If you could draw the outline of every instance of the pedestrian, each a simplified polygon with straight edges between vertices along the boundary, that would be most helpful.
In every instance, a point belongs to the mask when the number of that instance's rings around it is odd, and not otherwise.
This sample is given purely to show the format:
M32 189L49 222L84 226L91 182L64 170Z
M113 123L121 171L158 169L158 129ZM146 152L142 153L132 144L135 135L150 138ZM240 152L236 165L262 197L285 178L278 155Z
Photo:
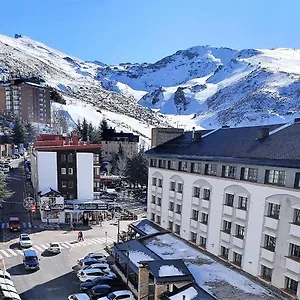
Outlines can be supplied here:
M81 239L81 241L84 241L83 233L80 231Z
M81 240L81 232L78 232L78 242L82 241Z

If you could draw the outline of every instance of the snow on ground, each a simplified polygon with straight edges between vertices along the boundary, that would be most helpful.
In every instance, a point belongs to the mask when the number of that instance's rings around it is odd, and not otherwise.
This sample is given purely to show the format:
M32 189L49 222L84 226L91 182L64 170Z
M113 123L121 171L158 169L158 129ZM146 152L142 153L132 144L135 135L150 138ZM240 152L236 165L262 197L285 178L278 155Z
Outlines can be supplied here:
M195 288L191 287L189 287L189 288L175 295L170 297L171 300L182 300L183 298L183 296L185 296L185 300L191 300L195 298L198 294L197 290Z
M131 261L132 262L138 267L139 267L139 262L144 261L150 261L154 259L152 258L146 254L140 251L129 251L129 258Z
M204 129L204 128L198 125L198 119L194 118L194 114L190 114L192 115L166 115L166 117L168 121L170 124L171 125L176 128L182 128L186 131L191 131L194 126L196 130Z
M159 270L159 277L164 277L177 276L181 276L185 274L179 270L173 265L168 265L170 266L165 265L163 266L161 266Z
M120 92L121 93L126 96L133 96L137 101L141 99L147 92L145 91L141 91L132 89L132 88L125 84L120 82L119 81L116 85Z
M199 286L208 291L213 293L222 300L231 300L243 297L248 300L274 299L267 290L258 284L237 272L214 260L178 238L170 234L165 234L163 235L159 235L145 242L146 246L155 253L164 259L183 259L183 260L194 277Z

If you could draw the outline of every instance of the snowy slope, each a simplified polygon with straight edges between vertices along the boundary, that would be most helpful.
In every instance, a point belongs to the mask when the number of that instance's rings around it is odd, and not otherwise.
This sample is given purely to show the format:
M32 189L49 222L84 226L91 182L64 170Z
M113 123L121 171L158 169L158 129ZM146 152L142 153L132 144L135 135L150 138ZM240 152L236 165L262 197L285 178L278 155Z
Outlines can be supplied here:
M97 125L103 117L107 117L109 125L114 127L118 126L119 130L130 131L134 127L136 133L140 134L148 139L150 136L150 129L154 126L168 126L168 122L166 117L140 105L137 102L132 96L127 97L120 93L121 90L125 95L125 90L121 83L118 83L121 89L116 92L109 91L102 88L101 83L94 78L98 73L98 68L104 68L105 64L98 62L85 62L77 58L72 57L48 47L25 36L17 36L17 38L11 38L4 35L0 35L0 79L7 78L10 73L25 75L35 75L40 77L46 81L46 84L60 91L67 100L67 105L63 109L70 114L72 119L77 121L79 115L83 116ZM89 111L83 109L83 103L92 109ZM128 87L128 95L135 92ZM148 128L145 135L144 127ZM141 92L141 96L145 94L145 92Z

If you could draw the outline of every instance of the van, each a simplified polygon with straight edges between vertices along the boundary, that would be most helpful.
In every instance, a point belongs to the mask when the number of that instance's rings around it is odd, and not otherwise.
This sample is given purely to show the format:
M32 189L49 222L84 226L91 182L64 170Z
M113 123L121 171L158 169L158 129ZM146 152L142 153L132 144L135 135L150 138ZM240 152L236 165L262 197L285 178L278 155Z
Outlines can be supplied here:
M20 231L20 222L18 217L10 217L9 220L9 230L12 231Z
M24 256L23 260L24 266L26 270L37 270L40 268L39 264L39 260L37 254L35 250L24 250L23 252Z

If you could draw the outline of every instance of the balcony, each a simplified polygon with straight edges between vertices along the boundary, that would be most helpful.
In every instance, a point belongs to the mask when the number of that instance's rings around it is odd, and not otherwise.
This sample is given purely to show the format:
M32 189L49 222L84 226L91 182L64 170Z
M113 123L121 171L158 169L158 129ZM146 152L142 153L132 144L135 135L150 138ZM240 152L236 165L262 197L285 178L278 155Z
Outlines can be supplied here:
M246 210L236 209L236 211L235 216L240 219L245 220L246 220L247 215L247 211Z
M201 203L202 208L206 208L209 209L209 201L207 200L203 199L202 198Z
M181 215L177 213L173 214L175 215L175 220L181 222Z
M221 232L220 238L222 238L220 239L228 243L230 242L231 235L225 232Z
M176 193L176 197L178 200L182 200L183 198L183 194L178 192Z
M169 210L168 211L168 216L171 218L175 217L174 216L174 212Z
M156 211L159 212L161 212L161 206L156 205L158 206L156 206Z
M285 260L285 268L295 273L299 274L300 272L300 262L290 257L286 257Z
M223 207L223 213L231 216L233 215L233 207L225 205Z
M174 198L176 193L175 192L175 191L170 190L169 193L169 197L170 197Z
M274 230L277 230L278 226L279 220L277 219L266 216L265 215L265 219L264 226Z
M157 190L156 186L153 186L152 184L152 191L155 192L156 192L156 188Z
M191 219L190 222L191 227L195 228L199 228L198 227L199 222L195 220Z
M233 237L233 243L236 247L241 248L243 248L244 240L240 238L236 237Z
M206 232L207 232L207 226L208 228L207 224L202 223L198 223L201 225L199 227L201 231Z
M290 227L289 234L294 236L300 238L300 227L299 225L291 224L290 223Z
M157 193L160 193L161 195L162 191L162 187L157 187Z
M192 197L192 204L198 206L199 206L200 202L200 199L197 197Z
M275 256L275 252L270 251L264 248L261 248L261 257L271 262L274 262Z

